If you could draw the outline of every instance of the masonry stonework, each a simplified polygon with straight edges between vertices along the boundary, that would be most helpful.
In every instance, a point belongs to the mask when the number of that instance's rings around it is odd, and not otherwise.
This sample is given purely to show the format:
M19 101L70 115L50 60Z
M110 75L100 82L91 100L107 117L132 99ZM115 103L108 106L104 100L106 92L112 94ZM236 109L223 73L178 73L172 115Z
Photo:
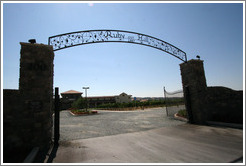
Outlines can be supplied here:
M53 63L54 57L53 48L54 47L42 44L20 43L21 45L20 75L19 86L20 93L26 109L32 117L32 121L30 121L30 125L33 125L32 132L34 136L30 141L33 146L37 146L42 148L49 146L51 140L52 116L52 109L53 87Z
M21 43L20 69L19 90L4 90L4 130L4 157L5 161L9 159L14 155L20 155L20 153L25 153L35 147L39 147L40 150L49 148L52 140L52 117L53 109L52 111L53 101L53 69L54 67L53 63L54 57L53 48L54 47L42 44Z
M241 90L237 91L229 88L215 86L217 87L208 87L207 110L208 108L208 120L211 121L223 122L228 123L232 123L243 124L243 91Z
M208 121L214 121L219 122L230 123L243 124L243 91L237 91L224 87L207 87L204 69L203 65L203 61L199 60L191 60L186 63L180 64L181 73L185 99L186 108L188 113L189 119L192 117L192 119L190 122L197 124L201 124L205 125L208 124Z
M207 119L206 105L205 101L207 96L207 87L205 74L203 65L203 61L199 60L194 60L192 59L185 63L180 64L181 73L182 81L184 92L186 103L188 102L187 100L189 97L190 106L189 108L185 108L190 112L191 112L193 119L193 123L200 124L205 124ZM189 94L187 97L187 87L189 90Z
M19 90L12 90L4 89L3 92L3 158L4 156L3 162L10 162L14 160L19 160L17 159L22 157L21 155L16 159L14 154L17 153L20 155L27 153L30 149L29 147L25 146L25 143L26 139L24 134L22 133L29 133L24 126L25 124L23 120L21 120L28 116L28 114L23 108L23 103L20 96Z

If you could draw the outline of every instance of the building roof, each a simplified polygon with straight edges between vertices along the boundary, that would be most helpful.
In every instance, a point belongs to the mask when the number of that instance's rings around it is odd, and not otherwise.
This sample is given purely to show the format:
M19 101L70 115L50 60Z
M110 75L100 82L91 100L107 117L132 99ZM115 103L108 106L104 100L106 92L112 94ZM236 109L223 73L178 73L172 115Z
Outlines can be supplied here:
M124 92L119 95L121 96L131 96L133 95L129 95Z
M72 90L67 91L60 94L81 94L83 93L78 91Z

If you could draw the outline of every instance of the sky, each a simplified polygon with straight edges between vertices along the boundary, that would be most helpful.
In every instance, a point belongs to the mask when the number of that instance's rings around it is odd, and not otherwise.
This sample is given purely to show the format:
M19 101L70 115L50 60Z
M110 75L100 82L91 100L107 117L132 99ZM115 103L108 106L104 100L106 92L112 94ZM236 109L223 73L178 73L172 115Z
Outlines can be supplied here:
M146 34L168 42L186 52L188 60L195 59L198 54L204 62L204 66L207 84L209 86L221 86L228 87L235 90L243 90L243 60L244 62L243 51L244 47L243 40L243 3L237 3L142 3L112 3L56 3L2 3L2 46L3 50L2 53L3 89L18 89L19 83L20 42L28 42L29 39L36 39L37 43L48 44L48 37L60 34L78 31L102 29L110 29L131 31ZM55 51L54 68L54 87L59 87L60 92L71 90L84 92L83 87L87 86L91 88L87 92L88 96L97 96L118 95L123 92L138 97L163 97L163 86L169 92L176 91L182 89L182 83L179 64L183 63L180 59L176 58L165 52L149 47L140 45L125 43L94 43Z

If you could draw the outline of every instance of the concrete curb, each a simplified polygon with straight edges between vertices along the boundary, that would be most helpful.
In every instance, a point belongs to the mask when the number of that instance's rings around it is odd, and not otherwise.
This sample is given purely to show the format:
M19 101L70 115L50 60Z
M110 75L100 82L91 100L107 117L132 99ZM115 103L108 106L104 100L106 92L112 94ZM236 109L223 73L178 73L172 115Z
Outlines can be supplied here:
M177 112L175 115L174 113L174 117L176 120L185 121L183 122L188 122L188 119L180 116L179 117Z
M28 155L23 162L24 163L33 163L34 160L38 153L39 149L39 147L34 147L30 153Z
M82 116L95 115L99 113L100 112L88 114L76 114L72 113L69 109L69 113L74 116Z

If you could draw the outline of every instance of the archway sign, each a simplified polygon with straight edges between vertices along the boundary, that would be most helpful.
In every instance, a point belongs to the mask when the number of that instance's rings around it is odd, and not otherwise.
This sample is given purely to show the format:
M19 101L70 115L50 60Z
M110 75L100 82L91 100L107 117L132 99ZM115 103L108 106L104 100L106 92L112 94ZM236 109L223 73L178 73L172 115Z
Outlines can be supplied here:
M53 46L53 51L57 51L58 50L75 46L80 45L96 43L109 42L115 42L130 43L143 45L155 48L168 53L181 60L185 62L187 62L187 57L185 52L178 48L164 41L154 37L147 35L134 32L118 30L89 30L85 31L80 31L62 34L54 36L49 37L48 44Z

